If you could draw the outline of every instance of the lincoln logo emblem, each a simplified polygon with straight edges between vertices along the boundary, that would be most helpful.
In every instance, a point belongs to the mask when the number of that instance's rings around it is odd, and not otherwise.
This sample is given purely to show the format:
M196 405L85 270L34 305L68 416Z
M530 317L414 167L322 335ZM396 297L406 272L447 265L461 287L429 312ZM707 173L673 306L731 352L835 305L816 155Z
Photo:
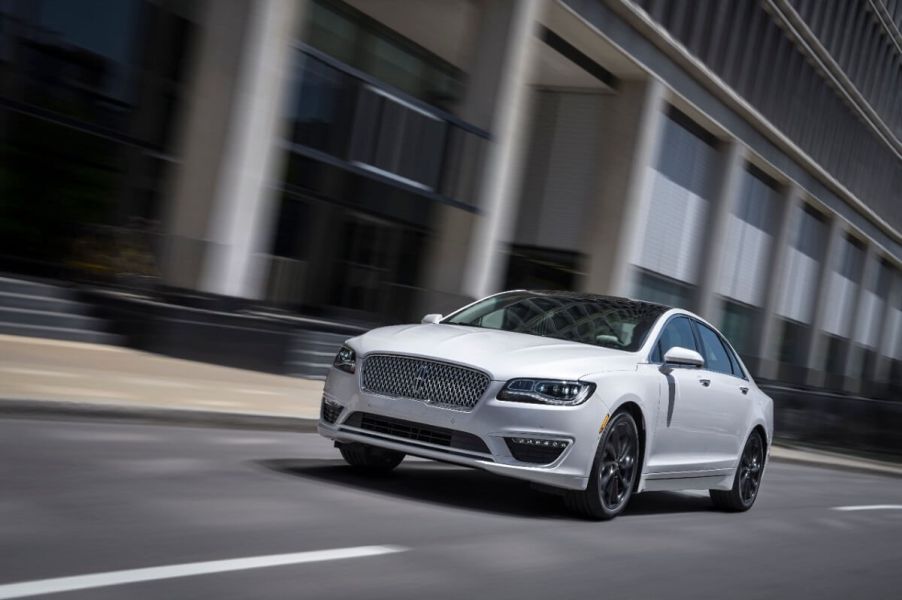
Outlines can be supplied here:
M422 393L424 388L426 384L427 378L429 374L429 367L426 365L422 365L417 368L415 378L415 390L418 394Z

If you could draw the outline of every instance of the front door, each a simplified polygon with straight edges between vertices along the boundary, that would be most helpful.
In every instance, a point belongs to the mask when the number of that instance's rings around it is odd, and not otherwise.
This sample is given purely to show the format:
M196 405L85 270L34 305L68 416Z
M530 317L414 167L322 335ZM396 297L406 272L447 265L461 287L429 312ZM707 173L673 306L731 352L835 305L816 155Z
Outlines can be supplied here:
M670 348L677 346L699 351L690 318L678 316L669 321L662 332L648 368L657 370L662 382L655 436L649 451L648 473L673 477L686 477L710 474L711 469L718 469L716 452L718 431L718 404L710 374L702 369L687 367L663 367L663 357Z

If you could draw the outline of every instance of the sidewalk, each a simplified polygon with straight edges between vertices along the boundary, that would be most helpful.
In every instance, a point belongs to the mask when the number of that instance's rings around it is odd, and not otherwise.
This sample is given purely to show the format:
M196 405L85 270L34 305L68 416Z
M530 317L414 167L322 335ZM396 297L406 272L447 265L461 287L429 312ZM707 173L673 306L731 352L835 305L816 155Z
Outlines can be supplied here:
M160 418L170 421L217 424L227 423L270 424L297 427L300 422L312 426L312 419L318 418L323 382L262 373L178 359L112 346L0 335L0 414L6 412L51 414L55 413ZM770 454L778 460L883 473L902 477L902 464L794 445L781 445L778 440Z
M269 417L313 419L318 418L323 382L269 374L178 359L113 346L0 335L0 399L16 401L42 401L64 406L95 405L133 409L161 409L264 416Z

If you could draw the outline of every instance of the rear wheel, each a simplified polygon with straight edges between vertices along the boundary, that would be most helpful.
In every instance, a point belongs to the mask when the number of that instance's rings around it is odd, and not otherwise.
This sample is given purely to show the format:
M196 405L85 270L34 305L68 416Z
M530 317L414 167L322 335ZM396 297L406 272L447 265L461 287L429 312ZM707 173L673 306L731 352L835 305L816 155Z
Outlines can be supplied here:
M387 472L392 470L403 461L405 454L400 452L376 447L360 443L347 443L339 446L339 451L346 462L354 468L362 471L377 472Z
M722 490L708 490L714 506L726 511L741 512L750 509L755 502L763 473L765 458L764 441L758 430L752 432L745 446L737 468L732 489L728 491Z
M582 491L570 491L564 497L567 508L578 515L595 520L609 520L621 513L626 506L632 494L638 474L639 458L639 442L637 426L630 413L620 412L613 417L606 428L598 447L591 471L587 489Z

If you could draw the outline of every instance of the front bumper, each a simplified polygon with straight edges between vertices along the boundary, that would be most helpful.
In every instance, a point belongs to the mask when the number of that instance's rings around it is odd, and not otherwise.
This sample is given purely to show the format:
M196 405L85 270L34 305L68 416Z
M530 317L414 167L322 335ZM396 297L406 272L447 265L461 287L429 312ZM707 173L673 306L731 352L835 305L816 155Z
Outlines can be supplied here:
M501 401L495 399L504 382L493 381L474 408L467 412L434 406L417 400L389 397L366 393L360 390L357 376L332 369L325 385L323 401L332 405L327 419L320 418L318 430L321 435L339 442L360 442L417 456L481 469L499 474L559 488L579 490L585 489L598 442L600 425L608 411L596 393L583 404L571 407L538 405ZM362 428L359 413L477 436L485 445L480 449L473 444L442 445L431 442L429 436L404 437L391 433L389 429ZM545 465L516 460L505 438L522 438L568 442L567 446L554 461Z

